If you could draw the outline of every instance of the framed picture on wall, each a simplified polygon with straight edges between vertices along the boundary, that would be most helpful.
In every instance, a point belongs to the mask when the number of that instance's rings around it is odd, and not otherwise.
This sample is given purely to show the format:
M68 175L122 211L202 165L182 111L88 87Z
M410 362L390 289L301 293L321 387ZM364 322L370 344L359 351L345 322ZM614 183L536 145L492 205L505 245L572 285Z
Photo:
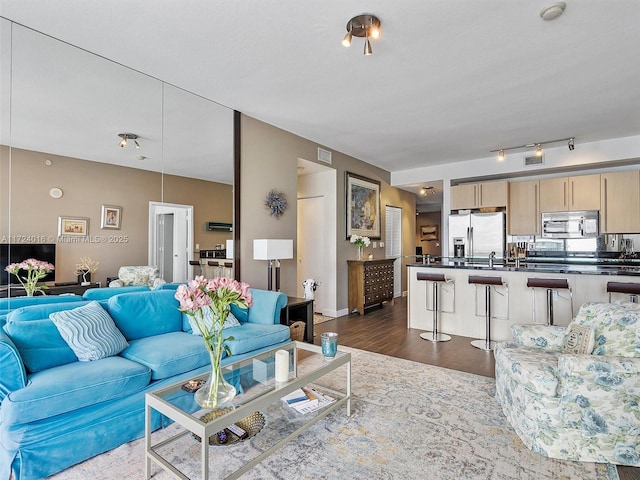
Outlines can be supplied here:
M421 241L438 241L438 225L423 225L420 228Z
M77 217L59 216L58 223L58 236L88 236L89 232L89 218L83 217Z
M380 182L348 172L346 172L346 228L347 240L352 234L363 236L367 236L373 239L379 239L381 234L380 217L381 219L380 206Z
M120 229L121 225L122 207L116 206L106 205L102 205L101 222L101 229Z

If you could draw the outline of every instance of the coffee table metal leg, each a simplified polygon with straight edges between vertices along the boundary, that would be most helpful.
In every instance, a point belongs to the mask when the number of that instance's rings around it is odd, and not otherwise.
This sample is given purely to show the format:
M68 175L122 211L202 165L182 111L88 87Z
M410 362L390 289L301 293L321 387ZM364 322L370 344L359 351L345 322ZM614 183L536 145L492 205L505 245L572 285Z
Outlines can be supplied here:
M147 405L145 405L145 479L151 479L151 459L149 455L149 451L151 450L151 408Z
M347 402L347 414L350 418L351 414L351 361L350 361L346 364L347 366L347 380L346 391L348 399Z
M201 437L201 447L202 469L201 471L202 475L202 480L208 480L209 475L209 438Z

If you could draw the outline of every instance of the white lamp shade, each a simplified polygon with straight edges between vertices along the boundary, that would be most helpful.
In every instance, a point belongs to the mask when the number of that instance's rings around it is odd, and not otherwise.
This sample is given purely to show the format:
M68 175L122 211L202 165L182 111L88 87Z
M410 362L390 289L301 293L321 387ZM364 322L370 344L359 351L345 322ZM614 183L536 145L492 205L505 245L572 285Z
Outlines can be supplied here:
M253 258L256 260L270 260L293 259L293 240L289 239L254 239L253 252Z

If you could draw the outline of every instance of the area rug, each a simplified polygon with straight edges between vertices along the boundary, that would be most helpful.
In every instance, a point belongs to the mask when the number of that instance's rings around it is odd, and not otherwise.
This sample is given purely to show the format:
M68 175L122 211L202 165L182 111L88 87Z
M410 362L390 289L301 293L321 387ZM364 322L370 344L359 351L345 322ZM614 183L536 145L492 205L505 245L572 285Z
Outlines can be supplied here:
M495 381L490 378L455 371L349 348L340 348L352 353L352 417L347 417L343 408L335 411L241 477L256 480L324 479L328 480L361 479L498 480L515 479L542 480L573 479L618 480L615 466L550 459L531 452L520 441L505 419L495 398ZM266 413L267 425L263 431L249 440L230 446L210 446L211 478L223 478L241 466L244 459L256 457L274 437L282 438L286 433L284 415L295 424L302 418L283 405L276 405ZM144 478L144 445L142 439L125 445L64 471L52 478L58 480L102 480ZM163 450L162 454L190 478L199 478L199 444L187 434L174 445ZM347 370L343 367L326 380L325 386L336 387L342 383ZM155 434L154 442L178 429L175 424ZM173 478L153 465L154 478L160 480Z
M314 325L326 322L327 321L336 319L333 317L325 316L321 314L317 313L314 313Z

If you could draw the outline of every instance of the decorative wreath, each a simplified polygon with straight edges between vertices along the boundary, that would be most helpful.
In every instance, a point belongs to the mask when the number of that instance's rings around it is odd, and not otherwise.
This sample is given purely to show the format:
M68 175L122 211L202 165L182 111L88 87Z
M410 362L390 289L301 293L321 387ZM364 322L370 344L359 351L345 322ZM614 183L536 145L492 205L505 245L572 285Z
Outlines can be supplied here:
M265 206L270 209L270 214L277 219L285 212L288 206L285 194L274 189L272 189L267 195L265 202Z

